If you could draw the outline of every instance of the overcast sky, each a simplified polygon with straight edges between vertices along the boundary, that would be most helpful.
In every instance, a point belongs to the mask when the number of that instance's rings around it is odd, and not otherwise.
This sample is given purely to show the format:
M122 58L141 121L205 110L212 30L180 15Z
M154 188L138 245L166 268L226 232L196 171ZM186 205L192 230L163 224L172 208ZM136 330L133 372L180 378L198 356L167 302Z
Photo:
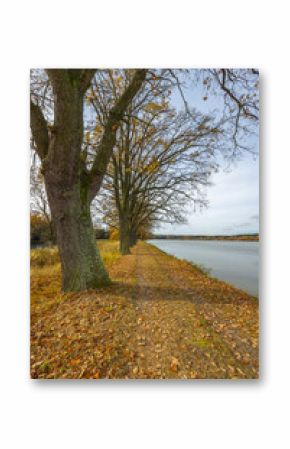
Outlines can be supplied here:
M248 155L232 167L230 173L221 171L212 176L213 185L207 188L207 198L209 201L209 207L201 212L198 211L189 213L188 218L188 223L184 225L165 225L157 229L156 233L190 234L203 234L207 235L222 234L231 234L254 233L259 232L259 164L258 160L254 161L252 156Z
M209 202L209 207L201 212L191 210L188 215L188 223L180 225L163 225L155 231L159 233L186 234L203 234L207 235L222 234L231 234L254 233L259 232L259 162L258 158L254 159L252 154L244 153L242 157L231 166L230 171L225 171L226 167L226 163L222 162L222 167L220 171L212 176L211 180L213 185L207 188L207 198ZM218 104L218 98L212 98L205 102L202 100L203 92L192 88L187 94L190 101L191 106L199 110L206 112ZM182 107L182 103L178 95L174 95L173 101L176 106ZM258 139L252 139L252 145L258 153Z

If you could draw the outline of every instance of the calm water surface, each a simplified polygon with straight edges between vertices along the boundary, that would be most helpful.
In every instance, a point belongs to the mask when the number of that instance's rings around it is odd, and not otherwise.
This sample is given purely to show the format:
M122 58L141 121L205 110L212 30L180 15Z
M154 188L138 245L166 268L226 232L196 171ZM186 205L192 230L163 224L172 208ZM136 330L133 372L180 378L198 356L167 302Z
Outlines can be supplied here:
M220 241L216 240L208 241L172 240L149 240L150 243L156 246L160 249L179 258L187 260L196 264L201 265L208 270L210 270L210 275L227 282L255 296L258 296L259 248L259 242L225 241Z

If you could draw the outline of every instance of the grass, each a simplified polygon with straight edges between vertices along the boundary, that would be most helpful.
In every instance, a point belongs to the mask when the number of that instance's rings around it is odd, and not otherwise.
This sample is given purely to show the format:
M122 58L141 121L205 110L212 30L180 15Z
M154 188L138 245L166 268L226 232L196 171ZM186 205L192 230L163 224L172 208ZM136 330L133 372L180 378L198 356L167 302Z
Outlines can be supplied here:
M97 242L97 245L100 251L103 260L106 266L107 267L111 266L114 263L120 258L119 245L119 241L118 241L101 240Z
M169 256L177 261L181 261L185 264L187 264L190 268L194 268L194 270L206 276L210 276L211 272L211 269L205 267L204 265L195 263L187 260L188 259L185 259L179 258L173 255L171 255ZM158 251L166 256L168 256L168 253L159 248L158 247ZM150 243L146 242L147 245L149 245L154 248L157 248L155 245Z
M45 248L32 249L30 253L30 259L31 267L46 267L56 265L60 263L59 257L58 250L56 246L53 247ZM116 261L120 255L119 252L119 242L113 241L100 240L97 244L102 256L103 260L105 264L110 264Z
M61 270L59 256L57 247L53 247L51 248L40 248L31 250L30 258L31 270L31 290L31 313L39 313L50 308L51 306L56 305L62 301L65 295L61 293ZM104 263L107 269L115 263L120 258L119 249L119 242L115 241L108 241L104 240L97 243L99 249Z
M59 256L58 252L57 247L53 247L51 248L32 249L30 253L30 261L31 267L40 267L56 265L59 261Z
M203 274L207 276L210 276L212 270L210 268L206 268L205 266L201 264L197 264L193 262L188 261L184 259L181 259L185 262L191 265L194 269L199 271Z

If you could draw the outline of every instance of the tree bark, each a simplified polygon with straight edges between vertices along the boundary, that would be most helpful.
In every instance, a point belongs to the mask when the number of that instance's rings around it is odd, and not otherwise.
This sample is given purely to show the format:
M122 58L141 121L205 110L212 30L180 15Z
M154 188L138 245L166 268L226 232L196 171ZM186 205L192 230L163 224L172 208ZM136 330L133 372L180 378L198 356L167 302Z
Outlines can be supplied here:
M123 255L127 255L131 253L130 250L130 229L129 222L128 218L126 214L123 214L120 218L120 223L119 227L120 231L120 253Z
M50 233L50 237L51 243L55 245L56 243L56 234L54 224L51 218L50 218L48 222Z
M131 230L129 236L129 244L130 248L134 246L137 242L137 236L135 231L133 230Z
M91 219L89 202L80 195L82 188L77 184L68 192L63 193L48 181L46 184L51 206L51 211L55 226L62 269L62 289L65 291L77 291L90 289L100 287L106 285L110 282L109 277L105 269L97 247Z

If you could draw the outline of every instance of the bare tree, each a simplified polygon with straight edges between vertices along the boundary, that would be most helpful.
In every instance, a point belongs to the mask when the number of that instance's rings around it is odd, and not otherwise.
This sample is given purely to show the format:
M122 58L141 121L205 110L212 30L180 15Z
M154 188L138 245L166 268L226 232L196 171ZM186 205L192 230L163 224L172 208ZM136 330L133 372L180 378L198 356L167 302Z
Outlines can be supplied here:
M136 122L134 117L121 126L118 132L116 145L104 184L105 204L111 207L105 207L105 218L110 226L116 226L116 214L118 218L118 227L120 231L120 249L122 254L128 254L130 246L135 242L142 229L149 229L154 223L169 222L183 222L185 218L184 211L191 204L205 204L205 200L202 194L202 187L208 185L210 173L218 167L214 158L219 146L217 141L220 131L209 117L193 112L190 117L185 113L176 114L173 110L167 107L160 108L158 114L156 105L145 105L145 115L142 111L142 120ZM100 199L98 209L104 207Z
M151 71L152 77L151 90L146 84L135 98L128 111L127 120L120 128L117 135L116 150L113 154L105 185L107 192L104 191L106 206L100 201L96 208L105 208L104 217L111 226L119 227L121 253L126 255L142 228L148 229L154 224L162 222L182 222L185 218L183 211L191 201L205 204L199 186L207 184L210 173L217 167L216 157L219 153L228 158L234 158L243 150L252 151L245 143L245 137L255 131L258 118L258 72L254 70L215 69L198 71L174 70ZM205 102L210 94L219 95L220 107L213 117L198 113L189 106L184 89L192 79L202 85L205 91L203 98ZM164 101L169 99L172 87L179 91L185 107L184 113L179 115L180 140L172 141L172 146L158 147L158 142L165 142L170 135L174 120L167 120L163 119L167 107L163 107ZM157 102L152 102L152 92L158 91ZM189 129L182 129L182 124L186 124ZM113 92L116 87L111 78ZM107 197L110 191L113 199ZM189 149L195 150L191 155ZM164 128L162 133L162 120Z

